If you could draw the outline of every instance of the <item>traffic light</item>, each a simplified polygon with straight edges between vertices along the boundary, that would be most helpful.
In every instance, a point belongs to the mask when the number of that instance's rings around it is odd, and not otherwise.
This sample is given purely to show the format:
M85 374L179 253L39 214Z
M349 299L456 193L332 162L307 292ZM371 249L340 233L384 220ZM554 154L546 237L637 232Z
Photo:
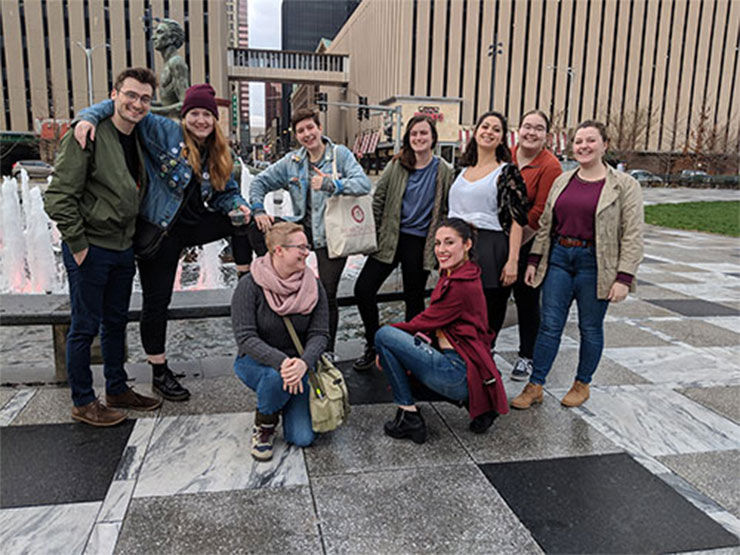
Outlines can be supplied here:
M327 104L328 98L328 97L327 93L321 92L320 91L317 95L317 104L319 108L319 111L324 112L326 112L328 108Z
M358 120L361 121L364 119L369 119L369 108L358 107ZM368 100L366 96L358 96L358 104L363 105L368 105Z
M239 124L239 120L238 101L236 94L232 94L231 110L232 122L232 128L234 129L238 128Z
M384 116L383 126L383 130L386 137L389 142L393 139L393 128L394 120L392 112L386 112Z

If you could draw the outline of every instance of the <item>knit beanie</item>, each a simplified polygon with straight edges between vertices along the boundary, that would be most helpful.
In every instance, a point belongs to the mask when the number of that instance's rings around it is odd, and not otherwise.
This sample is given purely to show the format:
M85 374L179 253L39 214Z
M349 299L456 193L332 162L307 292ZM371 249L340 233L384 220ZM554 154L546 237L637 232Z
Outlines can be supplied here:
M186 91L181 112L181 118L190 110L196 108L202 108L210 111L218 120L218 111L215 96L215 91L211 85L207 84L199 84L190 86Z

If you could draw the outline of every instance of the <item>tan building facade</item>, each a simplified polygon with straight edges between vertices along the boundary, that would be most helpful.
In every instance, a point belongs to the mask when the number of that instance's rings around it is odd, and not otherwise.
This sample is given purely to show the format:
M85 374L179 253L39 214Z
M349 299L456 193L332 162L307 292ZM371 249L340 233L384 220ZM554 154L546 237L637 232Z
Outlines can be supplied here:
M128 66L152 67L159 75L162 67L161 55L150 48L142 17L171 18L183 24L186 34L186 43L180 51L189 67L191 83L210 82L219 96L229 98L226 61L229 32L226 0L0 0L0 17L2 24L2 90L0 94L0 130L25 132L38 130L38 122L50 118L66 120L88 104L86 57L83 47L92 48L92 92L95 103L108 97L116 74Z
M482 113L492 108L505 114L514 127L525 111L537 107L551 114L556 130L571 129L580 121L593 118L607 122L614 141L620 148L639 151L680 151L702 140L704 148L718 150L737 149L740 73L738 69L738 34L740 30L740 2L733 0L515 0L364 0L334 39L327 52L351 55L350 80L347 88L322 88L331 101L356 103L359 96L367 96L371 106L393 97L462 98L457 125L468 129ZM355 111L329 107L326 130L333 137L351 145L359 131L381 127L382 115L359 123Z

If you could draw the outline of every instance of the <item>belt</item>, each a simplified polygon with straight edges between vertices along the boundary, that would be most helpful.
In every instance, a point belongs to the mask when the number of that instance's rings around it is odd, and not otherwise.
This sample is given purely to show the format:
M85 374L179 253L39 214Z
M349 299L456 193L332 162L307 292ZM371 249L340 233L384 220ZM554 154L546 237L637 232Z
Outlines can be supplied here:
M594 245L594 240L586 240L561 236L558 236L557 241L559 244L565 247L590 247Z

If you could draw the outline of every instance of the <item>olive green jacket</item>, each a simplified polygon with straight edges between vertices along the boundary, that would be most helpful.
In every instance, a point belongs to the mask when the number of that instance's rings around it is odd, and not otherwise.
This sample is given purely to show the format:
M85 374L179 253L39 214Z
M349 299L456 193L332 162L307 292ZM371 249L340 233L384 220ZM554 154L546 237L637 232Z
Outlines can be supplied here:
M95 141L88 141L84 151L77 143L71 130L62 139L56 160L53 178L45 194L45 211L56 222L63 239L73 253L81 252L91 244L117 251L125 250L132 245L139 204L146 186L146 174L143 164L144 157L138 144L140 166L138 187L128 170L117 130L109 118L98 124Z
M598 201L595 218L595 245L597 265L597 298L606 299L619 271L635 276L639 265L642 260L644 247L643 240L644 216L641 186L634 178L623 172L618 172L608 165L606 180ZM547 271L549 254L553 229L553 209L557 200L577 170L573 170L562 174L554 181L546 202L543 214L540 219L540 226L530 253L542 256L535 275L534 285L539 286L543 281ZM636 279L633 279L629 290L634 292L636 288Z
M388 164L377 183L373 198L373 210L375 222L377 227L378 249L372 256L379 261L388 264L392 263L395 257L400 233L402 202L408 181L409 173L397 159ZM434 234L437 226L448 214L448 193L455 176L453 168L444 160L440 158L437 173L435 195L431 221L424 248L424 269L430 271L434 269L436 262L434 254Z

